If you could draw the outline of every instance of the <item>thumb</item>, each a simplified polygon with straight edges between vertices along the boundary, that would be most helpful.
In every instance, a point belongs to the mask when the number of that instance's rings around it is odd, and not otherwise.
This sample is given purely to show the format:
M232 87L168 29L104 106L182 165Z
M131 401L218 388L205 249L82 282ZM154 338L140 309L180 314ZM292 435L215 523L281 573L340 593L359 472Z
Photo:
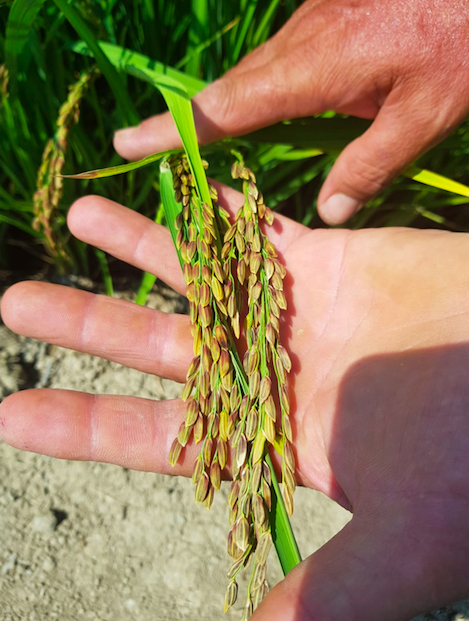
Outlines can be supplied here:
M220 79L214 82L193 98L192 103L199 144L206 144L230 136L242 135L259 128L279 121L286 117L288 110L285 99L290 100L285 90L285 80L278 80L278 76L273 71L272 66L280 70L279 63L269 63L263 66L241 71L233 70ZM181 145L178 133L170 114L165 113L148 118L138 126L119 130L114 137L114 146L117 152L126 159L140 159L150 154L169 149L177 148Z
M435 143L439 132L436 128L432 132L432 122L434 115L426 113L420 102L412 102L402 99L397 102L393 102L394 97L391 93L370 128L361 136L348 145L341 153L331 170L318 196L318 209L320 217L328 224L341 224L351 217L369 200L379 193L388 185L407 167Z
M431 553L423 554L415 538L408 535L402 525L394 530L384 523L381 534L372 519L361 521L356 516L338 535L293 570L268 595L254 614L253 621L338 621L345 619L352 621L401 621L411 618L420 612L450 603L438 597L436 591L442 592L436 585L448 593L448 582L455 576L445 575L445 569L437 570L443 559L433 559ZM449 597L458 598L449 588Z

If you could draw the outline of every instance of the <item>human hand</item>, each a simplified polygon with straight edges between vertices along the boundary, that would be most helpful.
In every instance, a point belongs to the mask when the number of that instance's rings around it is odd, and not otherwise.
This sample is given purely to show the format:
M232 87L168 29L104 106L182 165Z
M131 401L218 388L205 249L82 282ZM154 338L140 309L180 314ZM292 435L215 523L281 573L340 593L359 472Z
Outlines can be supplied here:
M467 235L444 232L389 228L377 230L310 230L279 215L269 234L287 268L285 288L289 307L281 326L281 339L292 355L292 417L299 484L318 489L354 512L353 520L326 545L296 568L271 592L253 617L258 621L331 620L342 619L400 621L420 612L464 597L468 558L467 483L468 461L467 414L469 410L469 284L464 266L469 264ZM5 441L18 448L67 459L106 461L148 471L190 475L197 450L191 443L175 469L170 468L167 454L185 413L181 400L156 402L131 397L94 395L62 390L26 390L8 397L0 406L0 435ZM31 282L14 285L4 296L1 307L4 323L17 333L107 358L146 372L182 381L193 354L188 316L166 314L123 301L51 284ZM69 213L69 229L80 239L157 276L181 293L185 288L169 232L141 215L100 197L79 199ZM240 206L242 195L227 188L218 188L224 205Z
M224 76L196 96L193 101L199 142L204 144L229 136L237 136L285 119L315 115L327 110L375 120L370 129L344 149L327 178L318 197L318 210L324 221L333 224L344 222L416 159L455 129L469 115L469 73L466 62L469 56L468 2L457 0L360 0L309 0L303 4L275 36L250 54ZM114 143L119 154L128 159L138 159L150 154L181 145L179 137L170 116L166 113L146 120L140 126L116 132Z

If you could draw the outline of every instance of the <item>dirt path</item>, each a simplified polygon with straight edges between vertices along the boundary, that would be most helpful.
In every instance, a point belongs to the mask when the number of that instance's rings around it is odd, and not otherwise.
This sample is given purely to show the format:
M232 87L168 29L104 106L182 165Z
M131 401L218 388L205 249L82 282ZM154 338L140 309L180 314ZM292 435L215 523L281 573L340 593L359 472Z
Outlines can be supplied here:
M0 442L0 621L86 620L91 621L172 621L240 619L242 602L223 618L222 606L228 560L225 543L227 530L226 485L218 496L210 512L194 505L192 484L187 480L131 471L104 464L66 462L17 451ZM180 388L174 383L138 373L115 364L15 336L0 324L0 399L17 390L28 387L48 387L166 399L178 396ZM293 524L303 556L313 552L344 526L350 515L320 494L301 489L297 493ZM462 602L449 609L419 618L458 621L469 620L469 604ZM170 311L181 304L173 293L166 291L151 296L151 306ZM278 562L271 554L269 580L272 586L281 578Z

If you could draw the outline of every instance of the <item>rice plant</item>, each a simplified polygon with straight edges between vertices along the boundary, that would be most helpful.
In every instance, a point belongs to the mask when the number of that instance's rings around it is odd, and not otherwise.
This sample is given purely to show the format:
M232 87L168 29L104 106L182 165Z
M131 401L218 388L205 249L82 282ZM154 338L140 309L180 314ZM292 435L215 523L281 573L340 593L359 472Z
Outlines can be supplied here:
M67 140L70 130L79 119L81 101L99 73L95 67L91 67L88 71L84 72L76 83L70 87L70 92L66 101L60 109L57 121L56 133L46 144L38 173L37 188L33 198L34 212L35 217L32 224L34 229L42 234L48 253L56 259L58 265L69 260L63 248L63 241L58 238L54 229L54 224L56 220L56 213L62 194L63 181L62 174L67 148Z
M286 299L282 291L285 269L279 261L274 247L259 227L263 220L272 225L274 217L255 184L255 176L241 160L233 163L232 177L242 178L245 201L232 224L227 211L217 205L217 192L210 187L212 205L201 202L187 158L173 156L166 164L172 171L176 202L182 205L175 222L176 245L182 261L187 290L194 343L194 357L188 370L182 397L187 403L187 414L171 447L169 458L173 466L191 437L202 447L195 463L192 480L196 487L195 500L210 509L215 491L219 489L229 450L233 456L229 502L231 529L228 536L228 552L234 561L228 572L229 583L225 598L225 611L235 603L238 590L236 577L254 559L248 590L245 617L250 616L268 591L266 580L266 562L272 540L269 513L272 509L272 472L265 458L269 445L280 444L283 457L282 475L283 497L287 511L291 515L293 511L294 476L295 464L291 446L292 434L287 377L292 365L287 352L279 343L280 312L286 309ZM246 296L248 307L246 318L247 347L241 369L234 344L241 336L240 323ZM280 410L279 417L272 393L274 381L278 389Z
M0 142L0 237L3 266L12 265L12 248L21 248L60 270L90 273L89 249L69 238L64 224L66 211L73 199L90 190L105 195L154 218L154 203L163 204L157 215L171 230L187 286L194 350L183 393L188 411L170 451L170 461L174 464L191 438L201 447L193 472L196 500L209 509L231 452L233 481L229 497L230 521L227 550L232 558L224 609L229 609L237 599L237 575L253 561L243 617L248 618L267 591L264 568L273 541L285 573L301 560L288 517L292 513L295 484L288 379L291 361L279 338L280 315L287 306L282 284L286 273L265 230L280 209L309 226L323 226L316 214L315 195L337 153L369 126L365 121L331 115L279 124L240 138L202 148L202 156L210 161L211 174L221 182L239 182L245 199L234 219L218 205L216 192L208 182L197 142L190 98L272 34L297 7L294 1L261 0L226 3L204 1L102 3L98 8L84 0L69 5L65 0L16 0L9 6L1 5L0 131L7 139ZM468 230L469 178L465 164L469 148L468 123L406 171L403 176L348 223L352 227L408 225ZM165 103L173 115L184 149L154 155L127 165L110 150L110 138L115 129L165 109ZM112 294L112 269L103 253L96 253L95 269L99 269L108 293ZM269 453L270 446L282 455L282 494ZM136 300L142 304L155 279L145 274ZM246 347L239 344L244 328ZM79 180L64 182L66 176Z

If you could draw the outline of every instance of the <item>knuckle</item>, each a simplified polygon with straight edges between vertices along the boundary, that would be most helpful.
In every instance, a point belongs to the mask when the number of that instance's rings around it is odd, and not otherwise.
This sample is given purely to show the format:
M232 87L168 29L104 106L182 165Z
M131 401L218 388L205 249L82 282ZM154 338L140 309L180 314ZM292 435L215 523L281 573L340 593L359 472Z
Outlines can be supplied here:
M345 185L353 187L355 193L360 192L360 188L362 189L361 193L364 198L368 195L379 193L400 171L396 170L387 157L380 158L379 154L372 160L362 156L356 156L350 161L350 165L347 167L344 179Z
M228 136L233 129L236 130L236 121L235 117L236 109L236 97L235 92L236 86L236 80L227 76L215 81L193 100L193 110L199 141L202 143L208 143Z
M208 94L207 108L212 118L220 127L224 133L229 133L231 129L235 126L238 109L237 84L237 80L226 77L213 83Z

